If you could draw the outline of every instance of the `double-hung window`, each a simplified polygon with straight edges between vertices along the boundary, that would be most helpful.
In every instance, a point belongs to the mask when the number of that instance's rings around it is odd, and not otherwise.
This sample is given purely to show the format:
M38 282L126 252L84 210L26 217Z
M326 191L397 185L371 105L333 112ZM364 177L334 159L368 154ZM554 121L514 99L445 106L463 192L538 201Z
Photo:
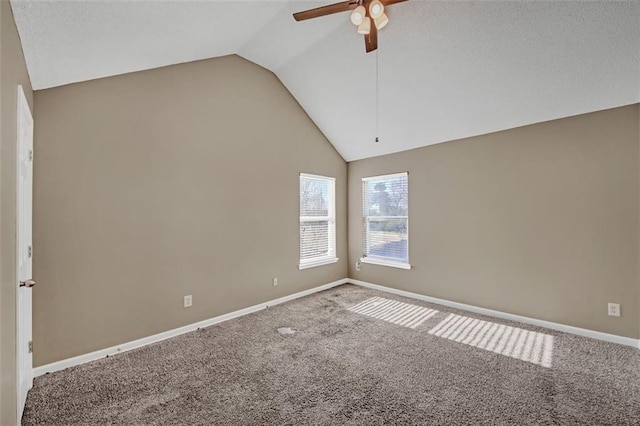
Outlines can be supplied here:
M408 173L395 174L363 178L363 253L362 262L396 267L410 270L408 251Z
M336 251L335 199L335 178L306 174L300 174L300 219L299 223L300 241L300 254L299 269L303 269L337 262Z

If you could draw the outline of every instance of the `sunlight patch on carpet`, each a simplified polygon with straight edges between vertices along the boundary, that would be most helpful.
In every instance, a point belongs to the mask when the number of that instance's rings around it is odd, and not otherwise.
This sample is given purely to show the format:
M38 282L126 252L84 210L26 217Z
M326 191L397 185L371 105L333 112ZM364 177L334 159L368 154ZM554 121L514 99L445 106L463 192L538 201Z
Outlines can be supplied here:
M378 297L372 297L348 309L350 311L399 325L414 329L439 312L439 311L405 303Z
M430 334L489 351L545 367L550 368L552 363L552 357L554 338L550 335L486 321L454 314L450 314L441 322L428 332Z

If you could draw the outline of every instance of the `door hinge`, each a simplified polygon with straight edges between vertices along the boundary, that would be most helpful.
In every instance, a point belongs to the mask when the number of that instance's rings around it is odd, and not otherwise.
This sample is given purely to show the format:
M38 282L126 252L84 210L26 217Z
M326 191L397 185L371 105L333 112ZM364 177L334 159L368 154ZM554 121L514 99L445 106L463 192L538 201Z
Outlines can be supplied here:
M29 161L33 161L33 150L29 150L29 154L28 157Z
M32 256L32 251L33 253L32 247L30 244L28 247L28 257L31 258Z
M29 341L28 344L28 351L29 353L33 353L33 341Z

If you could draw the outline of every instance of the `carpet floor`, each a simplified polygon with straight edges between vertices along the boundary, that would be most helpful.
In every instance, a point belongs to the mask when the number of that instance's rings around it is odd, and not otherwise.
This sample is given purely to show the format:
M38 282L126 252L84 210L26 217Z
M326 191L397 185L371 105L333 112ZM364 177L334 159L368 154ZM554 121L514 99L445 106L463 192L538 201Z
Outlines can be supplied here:
M23 425L378 425L386 424L473 425L640 425L640 350L470 313L350 285L342 286L135 350L36 378L23 417Z

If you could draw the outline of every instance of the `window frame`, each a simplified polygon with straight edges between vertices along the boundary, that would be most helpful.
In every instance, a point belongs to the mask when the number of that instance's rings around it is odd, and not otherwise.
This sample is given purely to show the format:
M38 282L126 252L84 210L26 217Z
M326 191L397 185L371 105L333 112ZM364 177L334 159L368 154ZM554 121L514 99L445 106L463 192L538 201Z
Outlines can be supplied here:
M410 270L412 267L409 261L409 176L409 172L396 173L366 177L362 178L362 236L362 255L359 262L370 264L397 268L401 269ZM367 197L364 192L368 190L368 182L375 180L380 181L386 179L392 179L398 177L406 177L407 181L407 216L375 216L373 221L381 221L400 218L406 219L407 251L406 262L399 261L394 259L368 255L369 249L369 226L372 216L370 216L366 205Z
M328 182L329 191L328 198L328 216L302 216L300 211L302 201L299 197L298 207L299 215L299 262L298 266L299 270L336 263L339 259L336 250L337 241L336 228L336 178L325 176L306 173L299 173L298 189L300 194L300 186L304 178L324 181ZM325 220L328 222L328 254L307 259L301 259L302 242L301 233L302 224L306 222L316 222Z

